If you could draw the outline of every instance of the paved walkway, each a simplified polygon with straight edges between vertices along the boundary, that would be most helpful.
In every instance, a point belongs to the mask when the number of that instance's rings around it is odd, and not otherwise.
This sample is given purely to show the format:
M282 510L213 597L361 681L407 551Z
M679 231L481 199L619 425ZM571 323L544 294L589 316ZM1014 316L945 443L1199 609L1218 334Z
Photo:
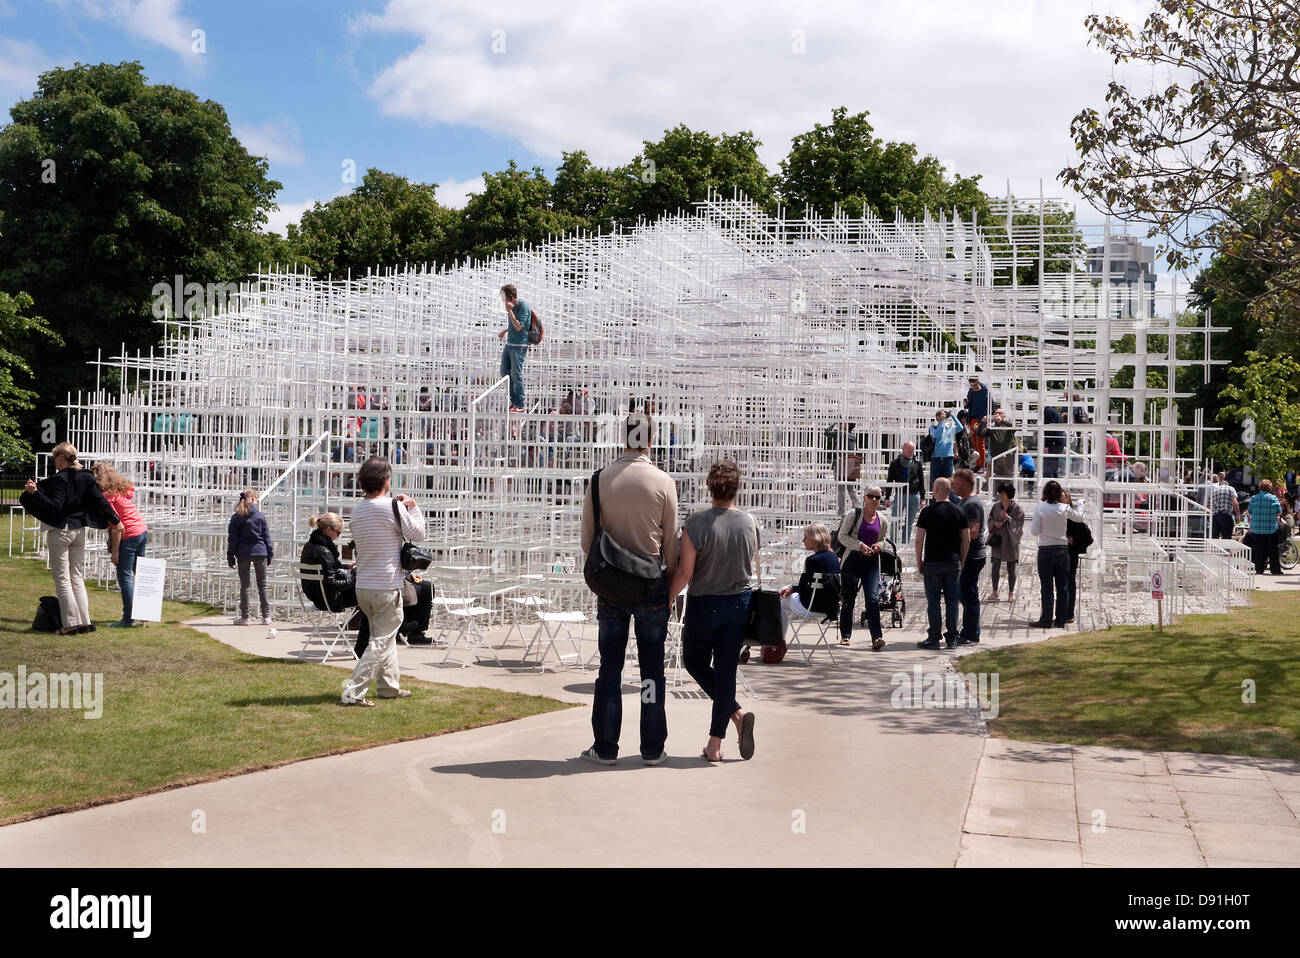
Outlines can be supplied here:
M923 677L947 674L947 655L916 650L924 619L923 602L913 595L905 627L885 632L890 644L882 653L867 652L862 631L834 669L820 651L809 669L793 653L779 667L752 663L743 670L759 697L741 701L757 715L757 757L740 762L732 740L723 750L729 760L713 767L696 757L707 735L708 704L686 676L669 701L669 762L657 768L643 767L636 753L637 686L625 687L624 756L614 768L592 766L573 757L590 743L591 671L538 672L519 662L519 646L501 653L504 664L442 665L442 650L402 648L402 674L432 681L546 694L582 707L491 727L320 759L0 829L0 859L11 865L127 866L318 865L979 865L1300 864L1300 764L989 740L966 708L894 708L890 694L919 664ZM281 626L276 638L214 618L194 624L227 644L263 655L292 656L302 644L303 632ZM1005 603L986 607L986 648L1057 635L1028 630L1024 600L1012 611ZM380 703L379 707L418 707L419 693L409 701ZM207 830L196 834L191 825L201 809ZM594 649L594 625L587 626L584 650ZM1288 576L1267 587L1287 588Z

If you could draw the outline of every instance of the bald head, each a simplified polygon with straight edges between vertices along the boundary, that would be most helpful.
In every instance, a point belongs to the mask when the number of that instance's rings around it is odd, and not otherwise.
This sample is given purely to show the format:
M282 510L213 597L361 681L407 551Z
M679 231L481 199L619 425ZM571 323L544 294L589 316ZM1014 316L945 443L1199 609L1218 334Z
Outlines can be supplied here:
M939 477L934 481L933 488L933 492L935 500L940 502L948 500L950 492L951 486L949 479L945 477Z
M901 448L902 455L906 458L911 458L914 456L916 449L915 443L909 440L909 441L904 442Z

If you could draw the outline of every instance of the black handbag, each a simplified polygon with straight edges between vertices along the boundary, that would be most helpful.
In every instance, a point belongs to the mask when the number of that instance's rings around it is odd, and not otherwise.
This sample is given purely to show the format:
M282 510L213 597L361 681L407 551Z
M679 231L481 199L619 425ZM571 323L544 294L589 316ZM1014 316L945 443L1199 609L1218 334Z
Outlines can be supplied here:
M391 500L394 517L403 540L403 544L400 551L400 564L402 569L406 571L415 571L427 569L431 565L433 558L432 553L427 549L407 540L402 529L401 517L398 511L398 503L396 499Z
M750 601L743 643L750 646L785 646L784 631L782 624L780 592L762 589L761 570L757 525L755 523L755 562L758 567L759 588L751 591Z
M584 578L589 588L604 602L617 608L627 609L644 603L662 578L662 572L657 559L638 556L626 549L605 533L601 527L601 515L599 493L599 477L601 470L596 470L591 479L591 493L595 531L583 568Z

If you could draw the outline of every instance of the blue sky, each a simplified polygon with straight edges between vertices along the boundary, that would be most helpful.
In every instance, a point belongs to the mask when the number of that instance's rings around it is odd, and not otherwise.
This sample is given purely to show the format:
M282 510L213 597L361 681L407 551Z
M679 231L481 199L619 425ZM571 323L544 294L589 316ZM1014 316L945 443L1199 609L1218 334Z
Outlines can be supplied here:
M1040 178L1047 195L1067 198L1054 177L1073 159L1068 122L1082 106L1099 105L1113 67L1087 40L1082 18L1095 9L1138 20L1148 5L1140 0L807 0L663 0L649 5L606 0L441 2L428 0L0 0L0 104L29 96L42 69L79 62L140 60L151 82L176 84L224 105L236 133L252 152L269 157L271 176L283 184L272 226L280 228L314 200L326 200L350 188L341 178L344 161L354 161L358 176L370 166L440 184L439 199L459 207L483 170L498 171L512 160L552 172L563 150L586 149L599 164L626 163L647 140L680 122L715 133L751 130L765 143L760 155L774 171L793 135L829 118L833 106L870 111L878 136L915 142L955 172L984 175L985 189L1037 197ZM202 30L202 51L194 52L194 31ZM1100 219L1080 205L1081 221Z

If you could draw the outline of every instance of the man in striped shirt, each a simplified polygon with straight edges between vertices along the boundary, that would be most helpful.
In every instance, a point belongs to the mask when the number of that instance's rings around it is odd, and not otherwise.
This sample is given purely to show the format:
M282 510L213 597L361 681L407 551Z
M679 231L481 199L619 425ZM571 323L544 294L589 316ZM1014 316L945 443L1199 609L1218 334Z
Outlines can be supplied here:
M1211 490L1210 500L1207 504L1212 512L1212 537L1216 539L1231 539L1234 528L1240 517L1240 506L1235 488L1226 481L1226 473L1220 471L1217 475L1217 483Z
M1280 565L1278 534L1281 506L1279 500L1272 493L1272 483L1268 479L1260 483L1259 491L1251 499L1248 508L1250 519L1251 545L1256 574L1263 575L1266 563L1272 575L1283 575Z
M404 495L390 498L391 467L384 458L370 457L358 470L358 483L365 497L353 507L350 519L350 531L355 543L357 604L369 620L371 636L369 644L349 679L343 685L342 701L345 705L374 706L366 697L372 680L376 680L378 697L384 699L408 697L411 693L401 689L396 637L403 622L401 548L404 540L423 541L426 537L424 520L414 500Z

